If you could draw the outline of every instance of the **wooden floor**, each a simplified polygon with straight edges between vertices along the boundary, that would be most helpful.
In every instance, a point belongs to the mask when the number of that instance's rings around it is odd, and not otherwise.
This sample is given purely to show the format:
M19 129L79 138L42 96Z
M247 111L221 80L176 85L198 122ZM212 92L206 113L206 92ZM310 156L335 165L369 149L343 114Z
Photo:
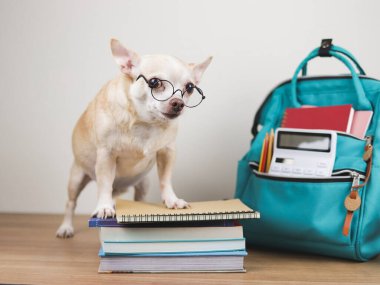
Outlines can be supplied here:
M75 219L76 233L74 239L62 240L55 237L55 231L61 220L61 216L51 215L28 215L0 214L0 283L27 284L125 284L176 284L180 285L191 284L267 284L380 284L380 258L365 263L361 263L318 256L278 252L259 249L250 249L249 254L245 261L246 273L225 273L183 274L179 273L171 274L97 274L99 260L97 254L99 247L98 230L87 228L87 217L78 215Z

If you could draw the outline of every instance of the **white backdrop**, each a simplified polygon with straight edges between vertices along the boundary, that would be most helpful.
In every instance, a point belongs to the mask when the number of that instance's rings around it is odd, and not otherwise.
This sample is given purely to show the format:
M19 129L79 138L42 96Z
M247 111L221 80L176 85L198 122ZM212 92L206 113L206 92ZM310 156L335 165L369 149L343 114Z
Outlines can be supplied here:
M321 38L332 37L335 43L348 49L355 54L370 75L380 78L380 1L316 0L280 1L206 1L202 0L176 1L51 1L8 1L0 0L0 131L0 212L62 212L66 198L66 185L72 158L70 140L74 124L89 102L106 81L116 76L119 71L110 53L109 40L113 36L130 48L142 54L162 53L177 56L189 62L200 62L210 55L214 55L214 60L206 72L200 85L207 98L197 109L187 111L182 118L177 144L178 154L174 174L174 185L178 196L190 201L233 197L237 162L249 148L250 130L254 114L267 93L278 83L291 76L296 66L311 49L318 46ZM77 212L89 213L94 209L96 198L95 184L91 183L79 198ZM311 73L342 73L346 70L331 59L322 59L310 65ZM152 183L148 201L160 201L155 168L151 173Z

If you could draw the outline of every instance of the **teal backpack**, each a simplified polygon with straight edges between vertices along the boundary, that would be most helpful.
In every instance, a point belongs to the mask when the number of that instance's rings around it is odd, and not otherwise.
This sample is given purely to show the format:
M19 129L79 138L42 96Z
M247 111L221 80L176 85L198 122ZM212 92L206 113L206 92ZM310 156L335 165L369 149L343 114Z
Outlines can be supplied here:
M249 150L239 162L238 169L235 197L239 198L246 204L261 213L261 218L242 222L248 244L307 252L362 261L368 260L380 253L380 184L377 180L380 176L380 139L380 81L366 76L364 71L352 54L340 47L331 44L331 40L323 40L321 47L315 49L300 63L292 79L279 84L267 97L256 113L252 129L253 138ZM280 178L267 173L261 173L257 170L265 134L280 127L283 115L286 108L304 105L325 106L339 105L351 104L355 110L373 110L373 116L366 134L366 139L360 139L345 133L338 133L336 155L333 176L326 178ZM307 76L307 63L316 57L332 57L342 62L350 71L350 75L324 76ZM345 201L348 195L352 198L361 197L361 203L358 209L346 210ZM302 77L297 76L302 70Z

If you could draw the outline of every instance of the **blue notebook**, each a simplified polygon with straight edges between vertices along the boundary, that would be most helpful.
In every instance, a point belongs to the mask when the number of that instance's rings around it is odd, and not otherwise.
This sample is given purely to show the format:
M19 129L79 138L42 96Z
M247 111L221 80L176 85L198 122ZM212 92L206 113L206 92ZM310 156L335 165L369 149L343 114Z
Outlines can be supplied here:
M239 225L238 221L230 220L226 220L204 221L173 222L159 223L122 223L117 223L117 220L114 218L103 219L97 218L91 218L88 222L89 227L142 227L140 228L147 227L161 227L159 228L166 227L227 227Z
M158 256L156 257L165 256L247 256L247 251L245 250L229 251L224 251L202 252L186 252L164 253L145 253L135 254L121 253L119 254L105 253L101 247L98 254L100 257L113 256L132 256L147 257L151 257Z

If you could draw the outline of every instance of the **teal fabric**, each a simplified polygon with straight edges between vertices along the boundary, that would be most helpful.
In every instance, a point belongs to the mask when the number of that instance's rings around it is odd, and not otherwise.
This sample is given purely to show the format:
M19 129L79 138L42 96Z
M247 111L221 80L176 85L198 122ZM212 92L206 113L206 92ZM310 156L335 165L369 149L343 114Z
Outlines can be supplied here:
M350 61L345 56L344 49L334 46L333 57L343 62L349 69L351 76L345 76L305 78L296 78L299 73L311 59L317 57L316 50L312 51L296 70L293 79L275 88L260 110L258 121L262 128L253 139L250 148L243 158L239 160L235 196L251 207L261 212L261 219L242 221L247 242L258 245L301 251L363 261L373 258L380 253L380 186L376 180L380 175L380 129L378 124L380 119L380 81L362 76L358 76ZM304 105L326 106L352 103L355 110L373 110L374 114L366 135L373 137L373 152L372 173L367 185L359 191L362 201L361 207L354 214L349 235L344 237L342 230L346 212L344 205L344 199L350 191L352 182L347 180L330 182L276 180L256 174L249 166L250 162L258 163L265 133L280 126L283 114L286 108ZM365 174L366 164L362 158L365 141L352 137L338 134L336 159L333 170L350 169Z
M342 62L349 70L352 76L352 82L354 85L356 93L356 96L354 96L353 106L358 108L359 106L365 110L371 110L371 105L367 98L361 83L358 75L355 70L347 59L343 56L336 52L330 51L330 55ZM297 81L297 77L299 73L306 64L311 60L318 57L318 49L315 49L301 62L296 71L292 79L292 83L291 84L292 88L291 93L291 99L294 107L300 107L301 105L298 99L297 94L296 87Z
M335 52L339 53L345 56L354 63L360 75L366 75L365 71L364 70L358 62L354 55L352 54L348 51L340 47L332 45L331 50ZM307 74L307 63L302 69L302 76L306 76Z

